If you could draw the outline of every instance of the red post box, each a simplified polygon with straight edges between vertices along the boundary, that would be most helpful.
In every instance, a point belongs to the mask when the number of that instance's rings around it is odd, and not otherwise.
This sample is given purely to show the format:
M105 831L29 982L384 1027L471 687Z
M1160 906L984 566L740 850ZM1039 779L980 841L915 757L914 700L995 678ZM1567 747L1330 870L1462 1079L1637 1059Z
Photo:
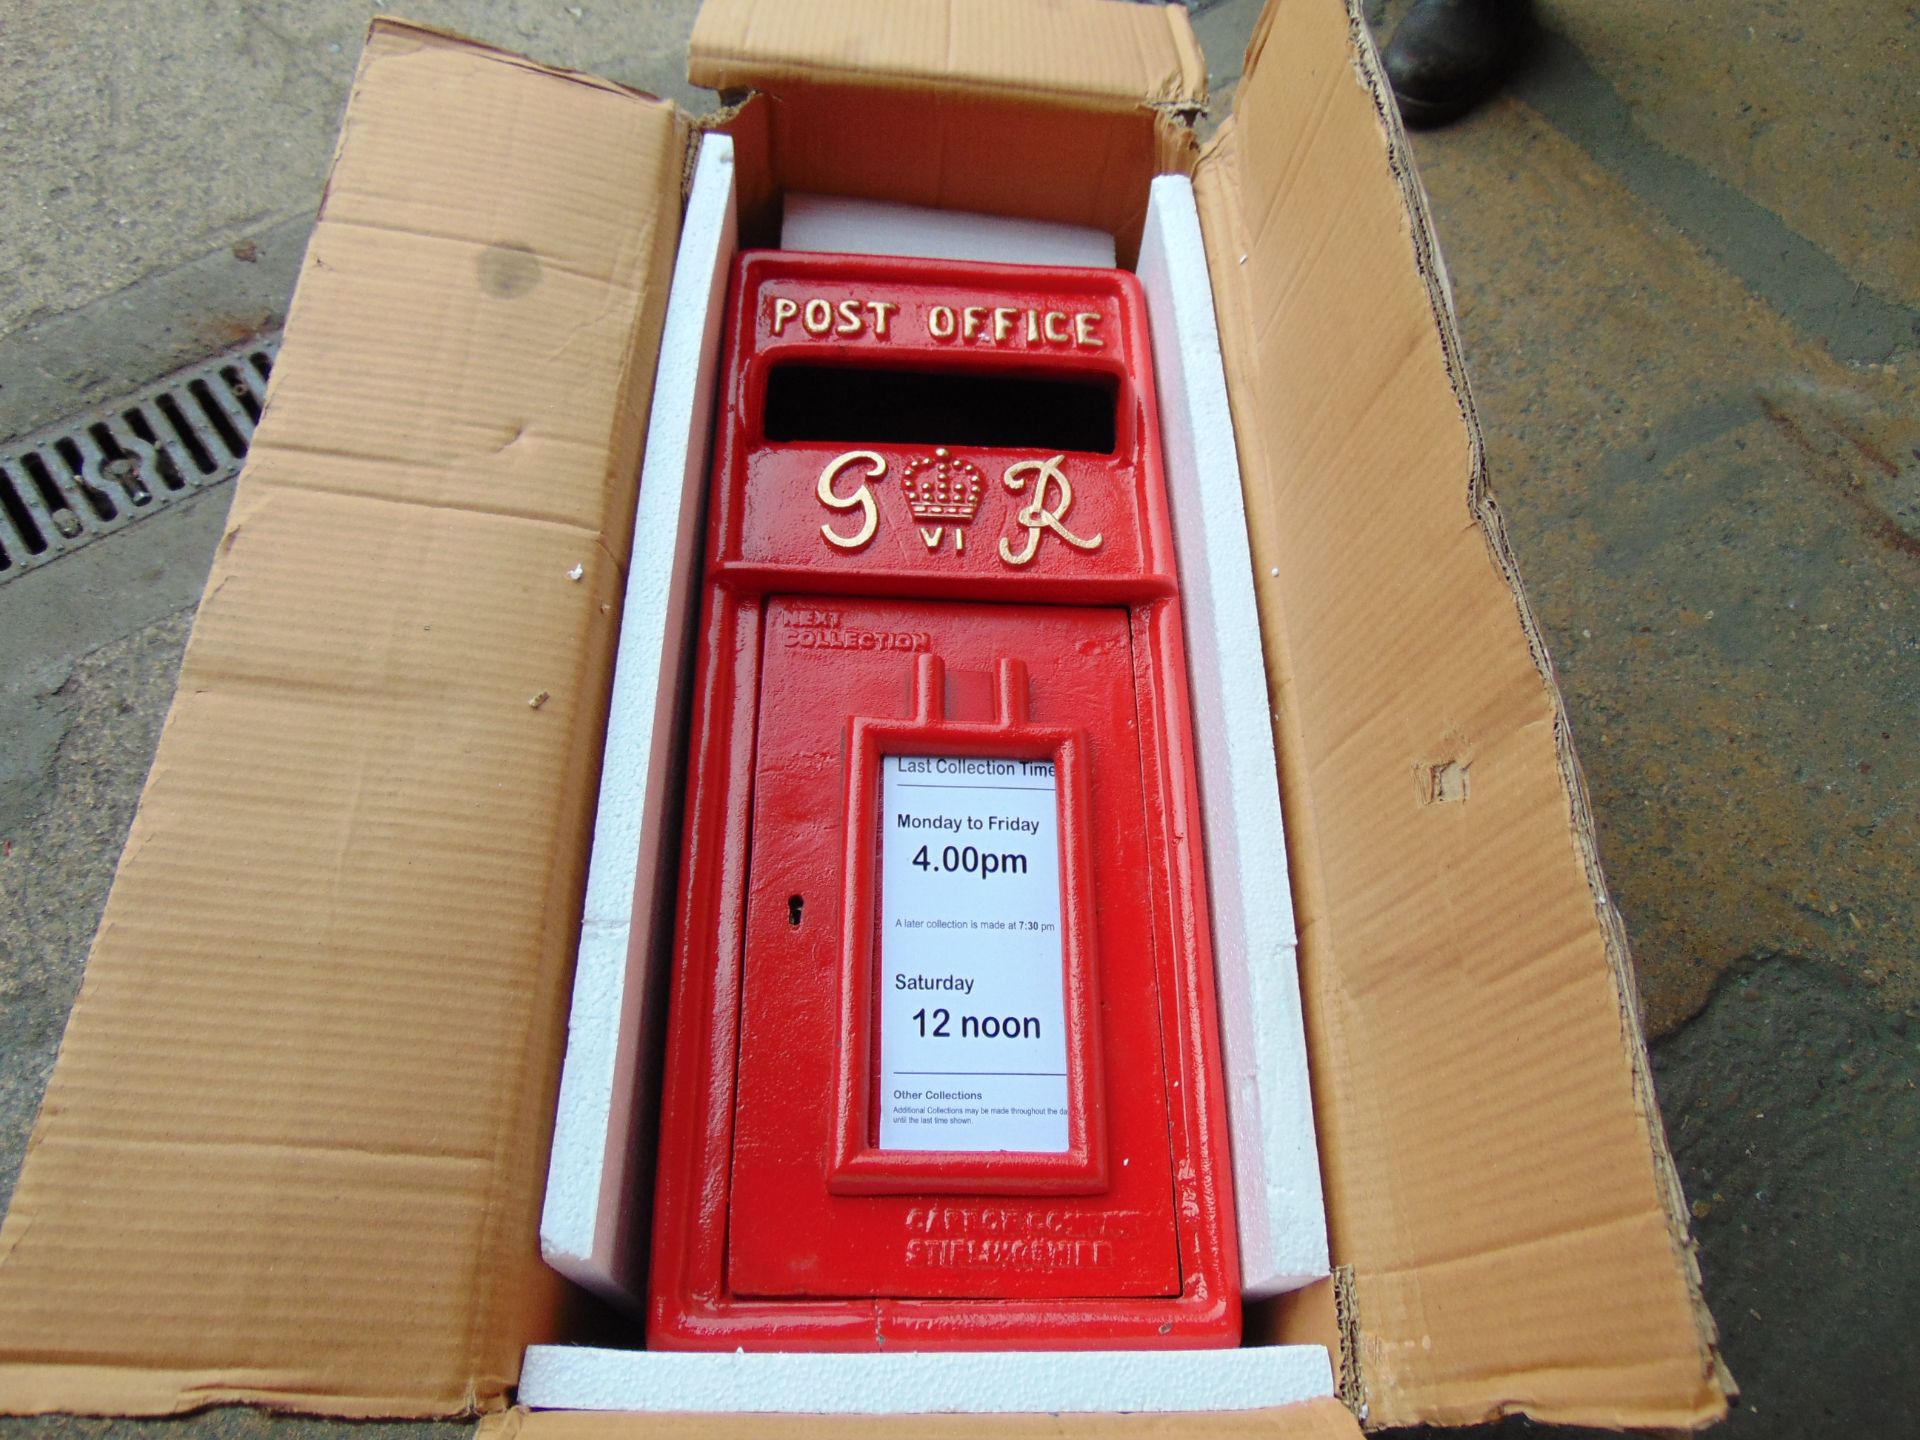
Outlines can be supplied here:
M862 1349L1233 1345L1240 1332L1236 1245L1178 594L1142 294L1128 273L765 252L744 254L733 278L703 595L650 1278L649 1345L658 1348Z

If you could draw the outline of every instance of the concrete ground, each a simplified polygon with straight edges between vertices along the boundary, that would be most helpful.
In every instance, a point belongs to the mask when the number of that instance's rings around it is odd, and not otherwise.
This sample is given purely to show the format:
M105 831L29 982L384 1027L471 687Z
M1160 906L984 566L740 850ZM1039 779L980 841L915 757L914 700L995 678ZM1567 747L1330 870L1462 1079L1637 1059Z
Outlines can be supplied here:
M1454 284L1495 486L1564 686L1615 897L1630 926L1668 1124L1695 1211L1708 1289L1744 1399L1727 1433L1754 1438L1899 1433L1920 1404L1905 1341L1920 1330L1920 1254L1905 1197L1920 1149L1919 755L1913 741L1920 668L1920 11L1910 5L1554 0L1534 61L1507 94L1462 124L1415 141ZM0 47L0 437L37 428L280 321L370 6L341 0L104 0L85 6L16 0ZM226 500L218 491L0 587L0 1196L8 1195L149 759ZM414 17L705 106L682 78L693 0L640 5L414 0ZM228 1409L176 1422L0 1421L0 1436L455 1436L459 1426L345 1426ZM1221 111L1229 105L1257 0L1194 0ZM1385 29L1407 8L1397 0L1368 13Z

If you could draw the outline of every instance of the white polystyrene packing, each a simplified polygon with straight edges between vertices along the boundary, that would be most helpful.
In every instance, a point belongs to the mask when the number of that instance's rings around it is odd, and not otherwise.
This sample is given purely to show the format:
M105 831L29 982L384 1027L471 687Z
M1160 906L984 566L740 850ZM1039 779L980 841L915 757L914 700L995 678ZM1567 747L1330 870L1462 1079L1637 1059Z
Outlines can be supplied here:
M935 209L871 200L793 193L784 202L781 247L790 250L1108 268L1116 263L1114 236L1086 226Z
M631 1302L643 1275L651 1177L635 1138L650 1130L657 1099L645 1053L656 1042L665 1005L664 951L673 925L672 883L678 871L679 797L672 773L684 703L683 687L709 463L708 438L730 261L737 245L732 139L711 133L702 140L669 293L638 495L560 1092L540 1234L545 1261L570 1279L617 1301Z
M711 1412L842 1414L1186 1412L1260 1410L1333 1395L1330 1357L1321 1346L1301 1345L1242 1349L1099 1352L919 1352L886 1354L672 1353L538 1345L527 1350L518 1391L520 1403L533 1408L666 1413Z
M1297 943L1279 787L1243 495L1206 257L1190 180L1169 174L1154 181L1137 272L1148 299L1162 428L1163 454L1181 581L1205 841L1244 1292L1258 1298L1298 1287L1328 1274L1328 1248L1296 962Z

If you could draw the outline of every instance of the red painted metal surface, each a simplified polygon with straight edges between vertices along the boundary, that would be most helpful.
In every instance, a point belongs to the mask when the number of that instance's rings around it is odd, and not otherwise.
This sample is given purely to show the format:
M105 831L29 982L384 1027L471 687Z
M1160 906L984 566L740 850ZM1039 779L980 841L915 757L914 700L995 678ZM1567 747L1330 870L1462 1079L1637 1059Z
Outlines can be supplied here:
M1131 275L1108 272L751 252L735 273L713 482L656 1196L648 1344L657 1348L773 1349L1178 1347L1238 1342L1237 1260L1180 620L1142 301ZM1058 805L1058 1013L975 1017L957 997L912 1022L1009 1036L1006 1053L1060 1055L1052 1071L884 1071L880 1020L888 983L961 985L961 977L909 975L917 941L885 926L885 868L881 768L888 756L979 772L1019 771ZM904 1077L1033 1075L1063 1097L1055 1140L1007 1148L882 1146L883 1108L900 1124L989 1124L977 1102L964 1123L915 1119L900 1097L1018 1093L1027 1080ZM992 914L990 867L1040 861L1015 847L980 865L950 846L954 883ZM984 933L958 970L987 975L1016 951ZM1037 381L1038 404L1003 386Z

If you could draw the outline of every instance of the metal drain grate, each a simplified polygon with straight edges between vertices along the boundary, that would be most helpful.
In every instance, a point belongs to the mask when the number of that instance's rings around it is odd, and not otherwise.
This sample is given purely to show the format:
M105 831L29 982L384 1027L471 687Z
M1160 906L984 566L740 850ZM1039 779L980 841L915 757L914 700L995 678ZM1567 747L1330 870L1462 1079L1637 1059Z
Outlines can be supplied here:
M229 480L239 472L260 415L279 336L256 339L168 377L132 395L0 448L0 584L166 507L170 502Z

